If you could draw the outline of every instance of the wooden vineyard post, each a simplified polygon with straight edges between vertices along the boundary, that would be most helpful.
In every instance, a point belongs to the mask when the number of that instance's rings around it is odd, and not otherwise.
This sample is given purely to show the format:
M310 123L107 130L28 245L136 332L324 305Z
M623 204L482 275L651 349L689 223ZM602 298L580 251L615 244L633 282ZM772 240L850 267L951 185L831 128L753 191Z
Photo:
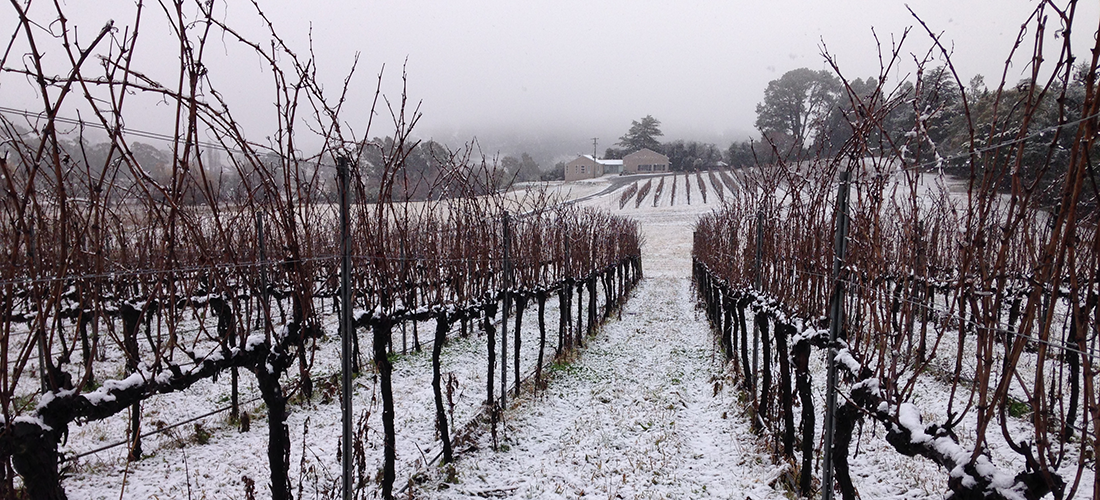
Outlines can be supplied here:
M265 334L265 341L270 343L271 339L271 334L270 301L268 293L268 281L266 265L265 242L263 218L262 212L256 212L256 219L257 242L259 255L259 266L261 287L260 294L263 326Z
M584 348L583 336L584 334L584 292L585 282L583 279L575 283L577 295L576 303L577 309L577 321L575 333L576 337L576 348Z
M486 334L487 356L487 365L488 363L486 382L487 397L485 403L488 407L492 407L494 403L494 381L496 361L496 330L493 324L493 320L496 314L496 303L491 301L485 305L483 311L482 326Z
M564 283L559 294L559 306L561 318L559 322L559 329L564 340L564 349L571 349L573 343L572 328L572 279L571 268L570 237L567 232L563 238L563 257L565 269L565 276ZM562 346L563 342L559 338L559 347L558 354L562 353ZM564 300L564 307L560 304Z
M353 469L352 450L353 419L352 404L352 370L351 363L353 331L350 282L350 260L349 207L350 190L349 185L349 167L347 158L342 156L337 158L337 168L339 180L340 198L341 254L341 287L340 291L341 311L340 323L341 343L342 436L341 447L342 482L343 500L351 500L352 476Z
M500 404L502 409L506 408L508 389L507 385L508 375L508 324L510 309L511 282L510 263L510 238L511 240L509 214L506 210L502 215L503 273L503 307L501 329L501 395Z
M588 279L587 286L589 294L589 303L588 316L587 335L594 335L597 318L597 294L596 285L597 273L593 272ZM596 261L597 236L594 229L593 231L590 249L590 258L592 262Z
M538 307L538 318L540 335L538 356L535 377L535 390L540 389L542 384L542 372L544 360L544 353L546 341L545 306L547 295L545 290L539 290L537 295Z
M837 352L836 343L843 320L843 300L844 286L840 276L846 252L847 242L848 218L849 172L844 170L840 175L836 207L835 252L833 271L833 279L834 287L830 307L830 318L829 341L827 358L826 413L824 424L822 499L833 500L833 471L832 448L835 427L836 385L836 360Z
M45 332L44 328L36 328L34 334L36 340L38 355L38 366L41 394L47 394L50 390L48 379L48 373L46 367L49 361L45 353L49 350L46 345ZM34 263L37 263L35 229L33 222L29 225L28 232L28 257L33 269L37 268ZM32 270L32 276L37 279L37 273ZM38 299L37 286L35 286L36 290L35 297Z
M400 241L400 250L399 261L401 265L400 292L403 296L403 300L406 298L404 294L409 285L408 269L407 264L406 247L404 237ZM402 350L401 354L407 354L407 322L402 320L401 325Z
M759 334L762 350L762 359L760 379L759 401L757 414L759 422L763 425L764 420L769 416L772 385L771 360L772 360L771 346L771 342L768 337L769 333L768 316L761 308L754 317L755 329Z
M758 292L762 292L762 255L764 208L760 208L757 213L756 236L756 241L754 265L755 287ZM754 405L758 410L759 402L757 398L757 382L759 375L760 330L754 327L753 336L752 367L751 368L753 373L751 386L752 398Z
M450 327L451 319L446 312L440 312L436 317L436 325L432 353L432 385L436 415L436 428L439 433L442 446L442 464L450 464L454 459L443 400L440 356L443 345L446 341L446 334Z
M132 374L139 371L139 357L138 338L141 325L141 320L145 312L145 308L138 308L128 302L124 302L119 310L123 320L124 337L123 344L126 356L126 374ZM131 407L129 451L127 461L134 461L140 460L142 454L141 437L141 403L136 401Z
M392 386L392 365L388 357L386 342L392 336L393 320L388 318L374 319L373 330L373 351L383 405L382 417L384 436L384 455L381 497L385 500L391 500L393 496L393 486L395 479L396 449L396 434L394 418L394 404Z

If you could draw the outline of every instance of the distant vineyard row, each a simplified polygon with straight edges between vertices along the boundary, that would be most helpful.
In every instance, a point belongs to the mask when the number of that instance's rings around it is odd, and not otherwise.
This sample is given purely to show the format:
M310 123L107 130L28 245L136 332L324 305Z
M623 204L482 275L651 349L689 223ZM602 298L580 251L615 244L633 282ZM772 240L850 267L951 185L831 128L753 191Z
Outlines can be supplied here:
M633 201L634 208L640 208L642 204L648 200L652 207L658 207L665 198L669 206L675 206L677 199L678 184L687 204L691 205L692 181L693 176L697 185L695 189L704 204L707 203L708 190L712 191L717 198L719 203L723 203L728 197L735 196L740 189L741 183L736 179L734 172L722 170L712 171L688 173L682 174L682 182L680 174L665 175L634 182L627 186L619 196L619 209L623 209ZM704 174L709 183L708 189L708 182L704 180Z

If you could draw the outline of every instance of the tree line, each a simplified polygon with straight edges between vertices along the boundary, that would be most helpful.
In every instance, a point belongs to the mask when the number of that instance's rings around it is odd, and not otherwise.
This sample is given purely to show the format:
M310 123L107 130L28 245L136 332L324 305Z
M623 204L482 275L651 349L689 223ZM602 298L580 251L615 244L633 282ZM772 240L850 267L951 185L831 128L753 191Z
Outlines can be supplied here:
M1057 180L1063 177L1069 166L1075 127L1086 99L1088 63L1068 67L1040 86L1032 78L988 88L982 75L976 75L964 84L955 70L948 65L920 66L913 81L904 81L889 91L882 77L848 80L838 78L835 71L797 68L768 83L763 101L757 105L756 125L762 140L751 148L761 163L794 162L837 156L853 138L853 123L870 119L862 106L872 103L882 108L882 117L876 117L874 129L858 138L867 142L866 155L877 157L894 157L924 169L939 168L961 177L979 177L996 169L998 164L1010 160L1002 155L974 162L972 156L1018 141L1023 147L1006 154L1020 154L1021 181L1035 185L1041 204L1050 207L1057 205ZM1088 165L1086 175L1086 197L1080 201L1090 210L1095 209L1098 196L1096 166ZM1002 192L1012 190L1012 179L1003 176L995 182ZM922 139L902 150L905 136ZM747 151L746 145L733 144L729 150Z
M220 147L207 147L192 153L188 161L191 165L185 175L195 181L173 187L173 164L177 161L171 148L159 148L155 139L148 142L134 141L127 146L128 161L134 168L117 169L112 167L119 161L118 145L112 141L94 142L87 136L69 137L60 134L57 139L58 154L63 160L81 168L85 177L91 180L110 175L115 197L125 197L150 185L152 201L166 202L174 199L185 205L207 204L207 197L225 202L242 202L253 196L265 196L253 190L258 178L257 169L240 169L235 165L250 161L262 164L264 170L270 170L280 188L289 180L282 174L289 171L309 171L315 175L322 168L332 169L330 162L304 162L300 151L286 154L276 151L261 152L257 155ZM517 182L550 180L527 152L518 157L489 158L478 154L474 143L457 150L433 140L425 140L402 145L403 162L392 175L397 176L391 191L395 200L420 201L490 193L506 188ZM387 158L399 151L394 137L387 135L356 144L368 202L375 202ZM24 153L40 146L40 136L16 123L8 123L7 135L15 138L0 145L0 154L13 163L25 165L33 161L33 157ZM318 175L317 195L329 202L336 202L337 184L331 175ZM88 182L74 187L71 195L86 198L95 187Z
M836 156L853 137L852 123L867 118L859 103L877 103L884 112L875 129L859 139L868 141L866 155L878 157L895 156L967 178L972 173L968 151L986 149L1001 143L1023 139L1016 134L1022 129L1036 135L1023 142L1021 166L1024 180L1036 183L1045 206L1056 206L1056 187L1052 182L1067 170L1073 138L1072 133L1055 133L1081 118L1080 110L1085 99L1088 64L1082 63L1052 78L1050 84L1039 87L1026 80L989 89L982 75L976 75L964 84L949 65L921 66L912 80L903 81L891 90L881 76L843 80L832 70L793 69L767 84L762 101L756 105L756 127L761 139L732 142L724 151L712 143L679 139L661 143L661 122L650 115L634 122L614 146L605 150L604 158L617 159L644 147L668 155L672 171L693 171L727 167L740 168L763 164L789 163ZM1092 210L1100 196L1095 165L1087 168L1087 197L1082 202ZM902 152L899 139L916 133L922 140ZM1003 158L978 165L975 175L980 175ZM998 185L1004 192L1011 189L1011 181L1003 178ZM976 121L985 125L975 128L970 125Z

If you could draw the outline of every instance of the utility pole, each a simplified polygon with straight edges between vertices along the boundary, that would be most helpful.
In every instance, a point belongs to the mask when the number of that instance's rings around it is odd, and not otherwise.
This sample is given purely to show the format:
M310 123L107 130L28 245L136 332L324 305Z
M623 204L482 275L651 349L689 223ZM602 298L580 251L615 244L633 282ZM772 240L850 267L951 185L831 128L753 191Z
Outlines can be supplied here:
M593 159L597 158L597 150L598 138L594 137L593 139L592 137L593 145Z

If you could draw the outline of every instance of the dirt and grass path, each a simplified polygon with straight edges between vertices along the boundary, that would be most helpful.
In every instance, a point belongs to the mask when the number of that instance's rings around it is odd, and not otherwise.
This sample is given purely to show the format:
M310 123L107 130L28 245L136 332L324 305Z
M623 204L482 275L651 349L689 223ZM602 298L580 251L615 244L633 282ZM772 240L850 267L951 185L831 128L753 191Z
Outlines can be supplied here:
M682 241L685 220L671 213L647 221L647 274L623 309L621 319L610 319L573 362L554 366L554 377L545 391L521 401L507 412L506 435L494 451L489 435L482 437L477 450L464 454L455 465L455 473L449 482L433 484L421 494L434 498L502 497L519 498L785 498L767 484L782 470L773 465L737 409L736 394L720 377L721 369L705 319L695 309Z

